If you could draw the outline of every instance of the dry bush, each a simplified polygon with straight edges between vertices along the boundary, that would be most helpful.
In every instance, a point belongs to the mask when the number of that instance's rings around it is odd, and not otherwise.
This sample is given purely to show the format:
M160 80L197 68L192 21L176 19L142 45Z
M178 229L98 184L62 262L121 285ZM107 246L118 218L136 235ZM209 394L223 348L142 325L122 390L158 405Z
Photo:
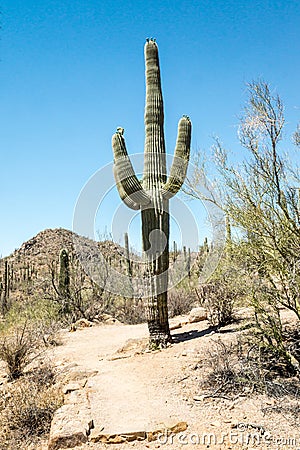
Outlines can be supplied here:
M12 380L19 378L23 373L26 366L36 358L38 349L38 340L36 334L33 329L29 326L26 320L23 325L16 326L3 333L0 339L0 358L6 363L9 377Z
M110 308L110 313L119 320L124 323L129 324L135 324L142 323L146 322L146 312L143 299L137 298L126 298L124 297L114 304L114 308Z
M207 391L208 396L213 397L221 397L232 398L242 394L263 393L276 398L281 398L285 396L293 396L297 401L300 400L300 380L289 372L284 359L269 349L261 346L257 336L250 337L245 335L243 342L241 337L236 342L227 344L220 339L214 342L213 348L209 352L208 363L210 367L210 371L207 377L203 381L203 386Z
M57 311L54 306L43 300L24 301L22 304L15 303L5 317L5 319L0 327L0 359L6 363L10 379L16 379L21 376L28 364L32 361L43 351L46 346L59 344L57 333L59 329L59 324L57 321Z
M213 348L209 352L208 362L211 370L203 383L204 388L209 388L208 395L215 397L231 397L245 392L262 391L263 377L260 366L252 354L253 348L250 347L246 350L240 342L225 344L220 338L214 342Z
M173 289L168 292L168 305L169 317L172 317L180 315L187 314L197 302L197 298L195 293L187 290L178 288L179 289Z
M137 324L146 322L147 318L145 305L143 299L137 298L126 298L124 297L113 303L107 311L112 315L122 322L128 324ZM168 292L168 305L169 317L173 317L179 315L188 313L193 306L197 301L196 294L181 288L179 289L173 289Z
M62 404L62 397L54 385L54 374L52 368L47 364L43 364L13 383L9 383L7 392L0 391L3 398L2 405L2 411L0 408L0 448L11 449L24 449L31 443L37 442L38 439L46 436L49 432L52 419L54 413Z
M224 326L234 321L234 306L236 297L236 293L234 291L225 279L221 280L215 280L211 281L204 285L201 285L198 290L198 295L200 296L201 302L207 310L208 314L208 320L212 326Z

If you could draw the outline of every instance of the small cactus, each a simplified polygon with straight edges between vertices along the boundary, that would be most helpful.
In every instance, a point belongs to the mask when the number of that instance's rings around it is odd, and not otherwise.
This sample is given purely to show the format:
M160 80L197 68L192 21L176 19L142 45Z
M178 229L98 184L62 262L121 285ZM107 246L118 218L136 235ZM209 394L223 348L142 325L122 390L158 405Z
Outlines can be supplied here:
M124 138L124 129L119 127L113 136L112 141L114 156L114 174L119 194L124 203L129 207L136 210L141 210L142 222L142 240L145 265L145 272L146 290L143 295L147 302L147 318L150 337L150 345L155 346L165 346L171 339L168 320L167 295L168 283L169 253L169 201L180 189L185 179L190 153L191 129L191 122L188 116L183 116L180 120L178 126L178 134L174 157L169 176L167 176L164 131L164 118L158 50L158 46L154 39L147 39L145 46L146 83L145 130L144 169L142 182L137 178L128 155Z

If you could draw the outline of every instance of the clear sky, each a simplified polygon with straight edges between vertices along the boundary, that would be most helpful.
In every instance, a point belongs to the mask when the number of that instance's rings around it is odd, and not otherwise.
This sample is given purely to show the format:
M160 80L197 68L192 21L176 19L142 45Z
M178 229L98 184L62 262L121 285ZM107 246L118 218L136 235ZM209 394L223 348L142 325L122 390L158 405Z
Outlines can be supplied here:
M6 255L43 229L58 227L71 228L76 200L83 186L94 172L112 161L111 136L119 124L125 128L125 136L129 153L142 152L144 139L144 65L143 48L146 37L156 37L159 46L165 110L165 131L168 152L172 153L176 139L177 123L182 114L190 115L193 125L192 148L207 151L212 143L212 136L218 135L236 154L240 151L235 137L239 114L246 98L245 82L262 77L278 90L286 106L287 131L291 131L300 119L300 2L296 0L189 0L131 0L116 1L86 0L0 0L1 17L0 64L0 138L1 160L0 195L0 254ZM109 232L115 205L113 200L100 212L99 229L106 224Z

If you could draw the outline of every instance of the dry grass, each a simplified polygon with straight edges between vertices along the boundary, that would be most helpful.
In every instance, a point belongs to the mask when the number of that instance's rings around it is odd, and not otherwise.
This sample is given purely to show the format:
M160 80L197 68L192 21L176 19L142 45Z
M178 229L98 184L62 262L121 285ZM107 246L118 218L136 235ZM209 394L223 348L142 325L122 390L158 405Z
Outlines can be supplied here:
M215 341L213 346L209 353L208 363L210 367L209 373L203 381L203 387L206 391L208 397L220 397L232 399L241 395L262 394L278 399L281 398L290 397L297 401L299 408L300 402L300 380L294 373L289 372L289 368L284 360L264 347L260 347L258 342L252 337L252 342L249 341L249 336L245 335L243 339L239 338L234 342L226 343L219 339Z
M0 448L9 450L26 448L31 444L46 436L49 432L52 419L54 412L62 405L62 397L54 385L54 374L52 368L47 364L41 364L32 371L26 374L21 378L8 384L6 389L0 391Z
M37 336L25 321L23 325L16 326L1 335L0 340L0 359L6 363L9 377L11 381L18 378L23 374L25 368L36 356L38 345Z

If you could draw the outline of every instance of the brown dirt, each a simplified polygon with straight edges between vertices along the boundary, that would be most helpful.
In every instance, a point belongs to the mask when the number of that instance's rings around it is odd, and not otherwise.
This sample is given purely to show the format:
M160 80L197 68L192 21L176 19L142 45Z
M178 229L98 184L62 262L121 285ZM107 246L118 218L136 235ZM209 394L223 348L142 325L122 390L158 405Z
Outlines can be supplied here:
M73 366L74 370L83 370L96 371L96 374L90 377L87 384L94 424L96 428L110 434L157 429L161 425L184 421L189 425L184 433L176 434L172 444L170 437L166 445L163 440L153 442L137 441L120 444L114 444L116 449L175 448L191 449L200 448L242 448L295 449L300 448L300 431L293 420L284 410L288 400L269 398L263 395L236 396L235 400L224 398L203 398L200 382L209 369L206 363L209 350L217 339L228 342L236 339L237 325L227 326L219 333L214 333L209 329L207 321L187 325L173 331L175 343L163 351L145 352L147 339L147 325L98 325L71 333L67 332L63 334L63 345L51 350L51 357L60 370ZM111 448L111 445L88 442L77 449L98 449ZM217 445L208 445L206 434L212 434L212 439L217 439ZM263 427L266 433L259 438L259 427ZM177 318L170 321L174 324L183 318ZM224 434L224 443L220 443Z

